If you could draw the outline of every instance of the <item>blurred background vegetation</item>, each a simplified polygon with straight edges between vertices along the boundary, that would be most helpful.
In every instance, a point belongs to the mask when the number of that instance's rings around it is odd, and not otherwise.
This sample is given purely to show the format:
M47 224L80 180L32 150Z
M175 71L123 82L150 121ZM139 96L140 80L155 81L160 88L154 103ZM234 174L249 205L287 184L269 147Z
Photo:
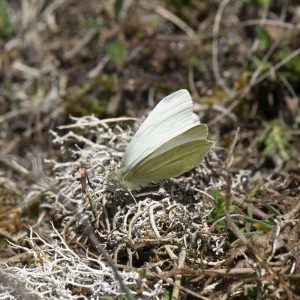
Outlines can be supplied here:
M224 146L232 131L239 125L250 142L256 141L255 146L260 155L270 158L274 166L289 160L299 148L296 139L299 133L300 51L300 9L298 1L277 0L207 1L186 1L176 0L154 1L113 0L109 1L40 1L36 0L14 1L0 0L0 76L1 80L0 109L1 143L2 153L32 151L38 144L41 149L48 149L49 141L46 134L49 129L66 122L69 115L78 116L94 114L100 118L122 115L142 116L146 108L151 108L157 100L177 89L186 88L192 93L195 102L200 104L194 108L210 126L218 141Z

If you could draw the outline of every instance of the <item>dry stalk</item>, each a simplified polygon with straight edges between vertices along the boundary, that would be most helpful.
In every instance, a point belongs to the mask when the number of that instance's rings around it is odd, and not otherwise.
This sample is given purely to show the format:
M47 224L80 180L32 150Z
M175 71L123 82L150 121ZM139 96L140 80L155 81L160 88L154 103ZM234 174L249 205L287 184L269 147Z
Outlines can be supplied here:
M222 0L219 6L214 20L213 33L212 55L212 64L214 75L216 79L218 84L223 90L227 92L228 95L232 96L234 93L226 86L225 82L222 78L221 74L220 73L220 69L218 59L218 42L219 32L222 16L226 6L227 6L230 1L231 0Z
M176 274L174 280L174 288L172 294L172 300L174 299L175 300L179 299L180 288L181 284L182 275L180 274ZM183 249L180 253L179 255L177 267L179 269L184 268L185 261L186 257L186 253L187 254L185 249Z

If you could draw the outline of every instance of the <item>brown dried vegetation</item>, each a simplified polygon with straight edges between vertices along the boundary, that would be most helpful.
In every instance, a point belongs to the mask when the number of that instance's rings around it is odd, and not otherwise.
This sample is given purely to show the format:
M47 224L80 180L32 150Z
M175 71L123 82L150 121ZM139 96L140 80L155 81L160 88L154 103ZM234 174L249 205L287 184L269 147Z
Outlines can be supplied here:
M300 74L300 7L298 1L275 0L215 1L183 1L179 0L153 1L111 0L107 1L33 0L12 1L0 0L0 148L0 299L102 299L106 296L116 298L123 294L130 299L300 299L300 138L299 82ZM209 127L210 138L217 143L202 165L184 176L142 188L130 194L110 187L107 176L117 165L133 132L133 118L117 116L126 115L141 117L164 95L181 88L189 88L195 103L194 110Z

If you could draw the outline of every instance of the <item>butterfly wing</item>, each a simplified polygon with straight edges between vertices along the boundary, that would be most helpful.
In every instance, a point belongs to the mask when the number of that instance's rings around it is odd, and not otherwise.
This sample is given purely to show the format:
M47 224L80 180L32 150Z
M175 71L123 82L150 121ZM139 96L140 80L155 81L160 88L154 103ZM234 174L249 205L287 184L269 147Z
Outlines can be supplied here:
M172 149L174 149L180 145L190 142L198 140L206 140L208 133L208 129L206 124L199 124L172 139L166 143L161 146L156 150L152 153L147 156L143 161L139 163L139 166L144 164L145 163L149 160L154 158Z
M131 169L146 157L168 141L200 123L199 119L192 111L192 105L193 105L191 97L188 91L184 89L182 89L173 93L161 100L140 127L129 144L125 153L121 166L127 170Z
M146 184L150 182L179 176L197 166L203 159L208 151L212 147L213 142L206 139L207 133L207 126L203 124L199 124L194 127L175 137L157 149L124 175L124 182L128 187L133 188Z

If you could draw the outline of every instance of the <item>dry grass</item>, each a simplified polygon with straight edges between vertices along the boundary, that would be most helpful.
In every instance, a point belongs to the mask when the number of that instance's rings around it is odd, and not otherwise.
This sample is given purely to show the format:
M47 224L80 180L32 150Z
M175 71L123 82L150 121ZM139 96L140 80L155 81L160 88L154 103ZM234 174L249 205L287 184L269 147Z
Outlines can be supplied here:
M295 1L274 1L268 5L257 5L240 1L160 1L150 2L125 0L116 17L117 1L53 1L23 0L21 5L18 1L0 1L0 66L1 70L0 119L0 238L0 299L100 299L104 297L134 299L284 299L297 299L299 295L299 231L300 204L299 115L299 4ZM196 111L209 126L210 138L218 142L201 166L183 176L133 191L133 195L114 189L107 180L109 172L117 166L135 129L134 118L115 116L124 115L145 116L145 107L153 107L155 101L168 93L183 87L188 88L193 95Z

